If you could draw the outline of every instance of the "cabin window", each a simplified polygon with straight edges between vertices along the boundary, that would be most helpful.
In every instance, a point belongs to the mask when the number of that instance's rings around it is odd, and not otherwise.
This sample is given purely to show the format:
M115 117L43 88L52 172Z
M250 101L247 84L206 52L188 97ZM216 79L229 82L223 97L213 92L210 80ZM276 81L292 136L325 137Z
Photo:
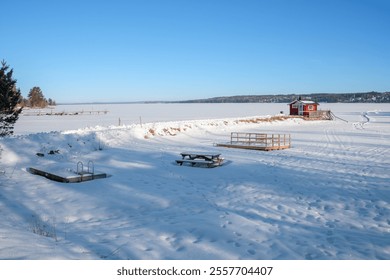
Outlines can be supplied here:
M308 108L309 112L310 111L314 110L314 106L313 105L309 105Z
M293 103L295 104L292 104L292 108L297 109L298 108L298 104L297 103Z

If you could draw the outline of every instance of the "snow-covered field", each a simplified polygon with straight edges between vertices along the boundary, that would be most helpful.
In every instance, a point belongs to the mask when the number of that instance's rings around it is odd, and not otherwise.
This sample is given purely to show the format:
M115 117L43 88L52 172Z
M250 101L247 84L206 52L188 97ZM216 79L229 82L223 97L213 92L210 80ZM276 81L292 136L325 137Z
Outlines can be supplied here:
M193 104L177 116L171 106L167 112L157 107L145 107L141 113L130 110L131 117L124 112L114 109L105 115L51 116L22 116L16 130L18 135L0 140L1 155L0 170L0 259L390 259L390 104L325 104L322 109L330 109L343 120L310 122L299 119L270 122L244 122L240 120L286 111L286 104L241 105L207 105ZM217 147L213 144L228 141L231 132L291 133L293 148L284 150L265 152ZM94 161L95 169L110 174L109 178L71 184L55 182L26 172L27 168L76 170L78 161L86 162ZM225 158L225 165L215 168L204 168L177 166L175 162L183 151L218 152ZM57 132L25 134L41 130L44 123ZM254 115L247 106L264 106ZM99 122L99 126L88 124L93 118ZM148 117L152 110L156 118ZM118 126L119 117L123 122Z

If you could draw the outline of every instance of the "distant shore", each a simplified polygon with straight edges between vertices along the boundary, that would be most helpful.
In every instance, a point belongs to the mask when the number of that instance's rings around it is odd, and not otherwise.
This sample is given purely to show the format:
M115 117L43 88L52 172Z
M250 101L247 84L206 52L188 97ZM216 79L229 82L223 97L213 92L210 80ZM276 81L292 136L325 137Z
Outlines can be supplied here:
M382 92L371 91L373 92L342 93L322 93L300 94L278 94L256 95L246 95L224 96L200 99L196 99L173 101L167 101L159 100L153 101L120 101L114 102L110 101L72 102L62 102L56 104L61 105L82 105L105 104L154 104L187 103L288 103L300 97L323 103L390 103L390 91Z

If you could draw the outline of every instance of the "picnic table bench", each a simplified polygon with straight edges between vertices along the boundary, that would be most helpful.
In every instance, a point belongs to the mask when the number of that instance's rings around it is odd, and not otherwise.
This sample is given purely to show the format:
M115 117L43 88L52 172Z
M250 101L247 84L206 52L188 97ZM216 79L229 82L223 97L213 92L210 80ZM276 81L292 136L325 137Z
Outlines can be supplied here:
M197 165L201 166L203 165L209 167L215 167L221 165L223 161L223 158L220 158L221 154L209 154L189 153L181 153L182 159L176 160L176 164L182 165L185 163L191 164L189 165L193 166Z

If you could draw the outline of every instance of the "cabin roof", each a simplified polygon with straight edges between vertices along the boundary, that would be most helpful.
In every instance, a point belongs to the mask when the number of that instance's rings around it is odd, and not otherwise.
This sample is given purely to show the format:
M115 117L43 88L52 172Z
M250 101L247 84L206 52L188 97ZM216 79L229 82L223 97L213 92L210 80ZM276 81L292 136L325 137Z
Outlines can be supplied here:
M289 104L289 105L299 102L303 104L317 104L318 106L318 103L314 101L308 100L295 100L290 103Z

